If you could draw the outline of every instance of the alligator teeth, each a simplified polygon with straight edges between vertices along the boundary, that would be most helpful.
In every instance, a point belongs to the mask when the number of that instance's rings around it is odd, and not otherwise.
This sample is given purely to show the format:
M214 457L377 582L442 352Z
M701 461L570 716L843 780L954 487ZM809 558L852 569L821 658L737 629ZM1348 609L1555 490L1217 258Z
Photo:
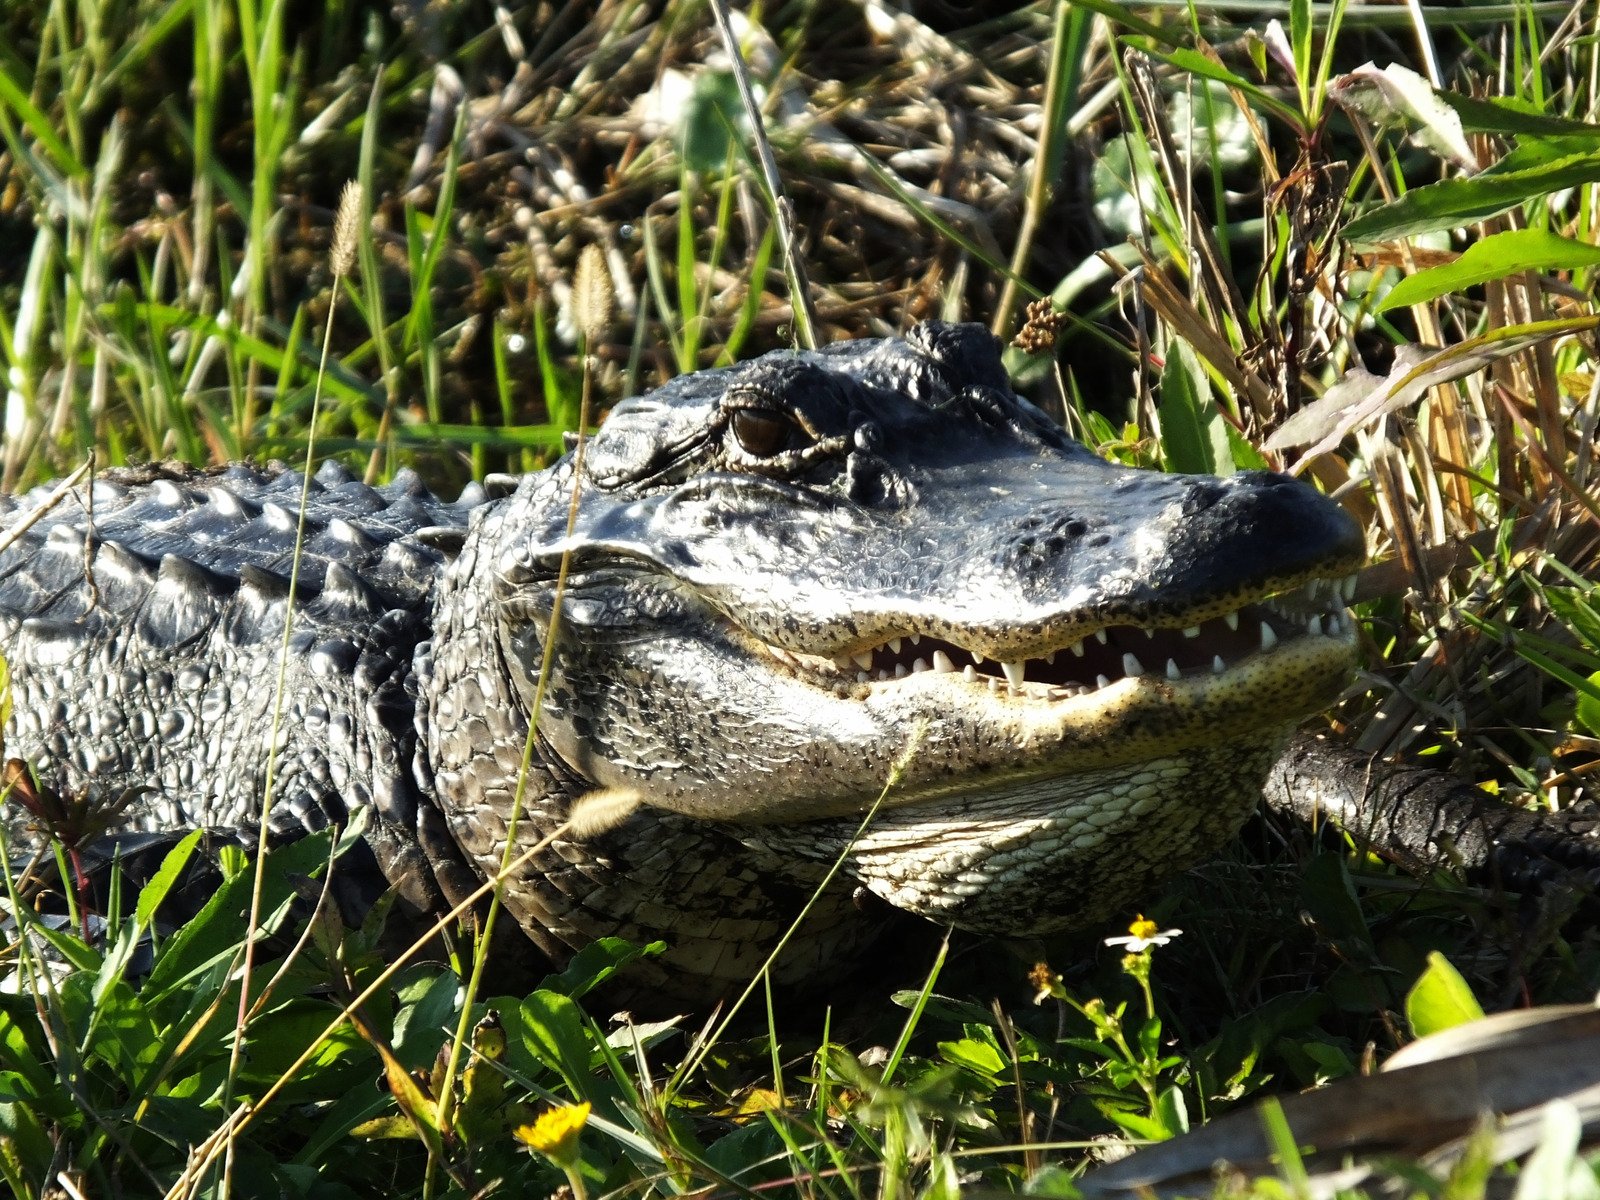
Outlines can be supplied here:
M1135 655L1130 652L1125 652L1122 659L1122 663L1125 674L1130 677L1136 677L1144 674L1144 668Z
M1225 614L1224 619L1230 630L1237 632L1239 622L1239 613L1236 611Z
M1192 639L1200 636L1201 630L1199 626L1190 626L1183 629L1182 633L1185 638Z
M1024 680L1024 664L1020 662L1002 662L1001 667L1007 680L1013 689L1021 687Z
M1213 674L1220 674L1226 671L1226 665L1220 655L1214 655L1212 665Z
M955 670L953 662L944 650L935 650L932 657L932 664L934 671L941 673L950 673Z
M1085 653L1085 647L1082 639L1072 644L1069 648L1071 652L1075 657L1082 658Z
M1052 651L1044 656L1044 661L1049 665L1054 665L1056 655L1056 651Z
M1357 584L1357 576L1352 574L1341 581L1339 587L1343 601L1347 604L1354 600Z
M1314 614L1307 623L1306 628L1309 635L1314 636L1322 636L1323 630L1321 618Z
M919 657L913 663L910 670L913 674L927 671L929 668L927 661Z
M1181 672L1174 659L1168 658L1166 666L1166 674L1169 680L1177 680L1181 678Z
M914 646L918 645L920 642L920 634L914 633L909 635L909 642Z
M1267 622L1262 621L1260 625L1260 644L1263 651L1270 649L1277 643L1278 638Z
M979 677L975 667L969 663L963 670L962 674L965 681L970 683L976 681Z
M887 644L890 651L893 655L899 655L902 648L902 639L897 637L890 640Z
M834 664L842 671L848 672L855 664L851 656L847 655L836 655L833 660Z
M1153 640L1156 635L1154 627L1142 627L1142 630L1147 638Z
M1103 674L1097 674L1096 679L1096 687L1102 689L1110 685L1110 680Z
M855 665L864 670L871 670L873 663L873 653L869 650L851 655L851 659Z
M1108 644L1107 630L1103 628L1095 631L1094 635L1097 641L1102 645Z
M871 677L867 671L859 671L856 676L856 681L859 683L867 683L871 681Z
M904 663L897 663L894 669L894 678L898 679L903 678L909 673Z

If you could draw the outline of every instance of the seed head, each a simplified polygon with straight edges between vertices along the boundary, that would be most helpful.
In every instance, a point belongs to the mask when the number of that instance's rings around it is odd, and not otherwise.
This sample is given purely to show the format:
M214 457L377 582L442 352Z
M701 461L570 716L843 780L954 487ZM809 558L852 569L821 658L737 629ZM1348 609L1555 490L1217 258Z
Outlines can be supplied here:
M332 251L332 266L335 277L347 277L354 267L359 231L359 220L363 196L363 189L359 182L352 180L346 183L340 197L335 223Z

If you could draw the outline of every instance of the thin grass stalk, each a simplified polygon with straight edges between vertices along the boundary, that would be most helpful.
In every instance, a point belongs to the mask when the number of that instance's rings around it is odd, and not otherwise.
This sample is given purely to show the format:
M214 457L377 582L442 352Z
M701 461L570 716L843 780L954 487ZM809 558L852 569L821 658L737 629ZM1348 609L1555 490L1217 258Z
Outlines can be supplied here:
M1041 219L1053 196L1067 130L1067 106L1076 95L1082 72L1082 50L1093 15L1064 0L1057 0L1053 18L1050 59L1043 103L1043 120L1026 202L1005 284L991 324L991 332L1004 340L1009 335L1019 297L1018 279L1024 275Z
M341 285L354 265L363 189L353 183L346 183L336 218L332 256L333 282L308 424L302 483L274 693L254 867L254 874L241 973L239 1009L223 1092L223 1106L230 1104L241 1060L245 1028L250 1016L250 989L265 880L265 870L280 734L296 599L301 568L319 412L331 348L332 331ZM235 1144L231 1135L227 1140L221 1189L223 1196L231 1195Z
M761 111L755 100L747 66L732 27L726 0L711 0L712 13L732 65L732 71L751 132L752 139L779 237L794 319L795 341L807 350L818 347L818 325L811 298L811 286L805 265L799 254L793 231L793 210L783 186Z
M566 545L559 564L553 594L551 615L542 652L539 678L531 708L512 810L508 819L501 865L474 951L472 970L461 1001L461 1011L437 1098L437 1118L440 1129L448 1129L454 1108L455 1083L466 1048L470 1045L473 1006L480 988L503 896L501 882L509 875L518 828L525 808L527 780L532 767L539 717L552 666L570 565L572 541L578 517L593 386L593 357L587 352L609 324L611 297L608 283L603 282L604 260L597 247L590 245L580 257L572 304L582 338L583 371L576 443L571 458L572 482L565 535ZM431 1198L437 1179L436 1164L430 1159L423 1195ZM560 829L565 830L578 814L576 809Z

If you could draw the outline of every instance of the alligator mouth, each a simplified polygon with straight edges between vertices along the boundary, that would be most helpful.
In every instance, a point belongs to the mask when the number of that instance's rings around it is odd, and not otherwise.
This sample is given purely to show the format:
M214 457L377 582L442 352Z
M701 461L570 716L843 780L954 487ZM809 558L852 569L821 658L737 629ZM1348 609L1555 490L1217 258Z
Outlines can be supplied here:
M1341 580L1315 579L1290 590L1255 600L1187 626L1112 624L1073 637L1028 656L1003 662L944 638L909 631L879 643L829 657L794 651L763 643L776 660L808 678L844 693L884 685L925 673L955 675L992 693L1055 702L1089 695L1128 679L1155 677L1175 681L1221 675L1242 662L1282 645L1316 637L1347 645L1354 640L1354 624L1345 606L1354 595L1354 575Z

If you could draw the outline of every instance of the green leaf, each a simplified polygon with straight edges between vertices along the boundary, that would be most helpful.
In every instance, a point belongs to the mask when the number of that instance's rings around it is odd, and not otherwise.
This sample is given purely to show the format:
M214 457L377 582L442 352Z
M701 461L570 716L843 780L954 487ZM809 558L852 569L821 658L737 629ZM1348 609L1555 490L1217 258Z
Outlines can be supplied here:
M967 1038L958 1041L946 1041L937 1043L940 1055L947 1062L965 1068L985 1077L999 1076L1005 1069L1005 1061L995 1048L975 1039Z
M538 990L527 997L520 1006L522 1043L537 1061L559 1073L576 1097L591 1100L589 1075L590 1047L586 1037L582 1011L571 999L550 991Z
M1418 1038L1481 1018L1484 1014L1465 980L1443 955L1435 951L1429 954L1427 967L1407 996L1405 1004L1407 1016L1413 1035Z
M684 165L694 172L707 173L723 170L731 154L739 152L737 132L746 126L737 83L731 73L726 71L704 71L698 75L684 109L678 148Z
M1421 271L1400 281L1376 307L1377 312L1420 303L1488 281L1523 271L1575 270L1600 264L1600 247L1554 234L1546 230L1532 228L1502 232L1482 239L1469 246L1455 262Z
M150 927L157 910L181 875L205 830L197 828L186 836L166 854L158 870L145 886L141 889L136 908L136 925L142 929Z
M1600 138L1600 126L1576 120L1540 113L1513 97L1496 97L1480 99L1449 91L1439 91L1437 97L1456 111L1465 131L1507 135L1529 134L1540 135L1558 135Z
M558 992L573 999L579 998L604 982L626 965L642 957L658 955L665 950L667 944L659 941L640 947L624 939L616 937L603 937L581 949L561 972L547 976L539 985L540 990Z
M1159 407L1163 468L1169 471L1190 474L1230 474L1234 469L1226 423L1211 396L1207 378L1196 354L1187 342L1175 340L1170 343L1165 367L1162 373Z
M1522 203L1570 187L1600 181L1600 148L1576 149L1547 142L1536 145L1525 144L1494 167L1475 176L1449 179L1413 189L1394 201L1348 223L1342 234L1352 242L1379 242L1477 223ZM1555 149L1568 151L1551 156L1543 152Z
M1577 689L1575 719L1589 734L1600 737L1600 671L1587 677L1588 687Z
M144 985L143 993L150 1004L209 966L239 949L245 940L241 916L248 911L255 872L247 870L222 884L197 916L168 940ZM270 851L264 868L261 913L277 914L296 893L294 879L320 873L328 861L331 833L325 830Z

